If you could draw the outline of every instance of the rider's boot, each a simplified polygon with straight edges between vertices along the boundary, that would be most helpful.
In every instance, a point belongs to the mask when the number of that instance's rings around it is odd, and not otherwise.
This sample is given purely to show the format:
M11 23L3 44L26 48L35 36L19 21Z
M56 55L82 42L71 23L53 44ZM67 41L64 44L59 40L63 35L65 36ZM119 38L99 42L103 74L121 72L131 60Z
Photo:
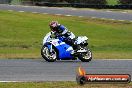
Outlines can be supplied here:
M79 53L83 52L87 52L87 50L83 48L82 49L79 45L75 44L73 47L74 51L74 53L81 52Z

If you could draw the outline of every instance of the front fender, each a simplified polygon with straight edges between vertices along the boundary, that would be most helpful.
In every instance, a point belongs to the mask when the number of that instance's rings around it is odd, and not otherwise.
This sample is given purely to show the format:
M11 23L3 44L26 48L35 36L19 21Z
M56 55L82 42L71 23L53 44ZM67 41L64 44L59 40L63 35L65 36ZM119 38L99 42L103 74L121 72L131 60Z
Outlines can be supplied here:
M43 39L43 46L48 40L52 39L50 38L51 32L50 32L48 33L47 33L45 37Z

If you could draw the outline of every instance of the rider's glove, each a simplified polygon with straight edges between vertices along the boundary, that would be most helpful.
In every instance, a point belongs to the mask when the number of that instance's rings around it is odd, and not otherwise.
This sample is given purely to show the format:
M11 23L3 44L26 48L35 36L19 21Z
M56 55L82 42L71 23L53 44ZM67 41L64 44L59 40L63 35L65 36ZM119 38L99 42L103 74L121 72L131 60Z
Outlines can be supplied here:
M55 38L57 36L55 34L51 34L50 37L51 38Z

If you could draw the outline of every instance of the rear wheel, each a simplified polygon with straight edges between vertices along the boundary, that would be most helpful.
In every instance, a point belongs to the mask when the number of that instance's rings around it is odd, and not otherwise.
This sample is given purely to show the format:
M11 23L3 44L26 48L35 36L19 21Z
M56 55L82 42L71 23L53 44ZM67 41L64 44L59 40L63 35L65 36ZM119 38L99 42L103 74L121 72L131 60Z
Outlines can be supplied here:
M80 53L78 56L79 59L83 62L87 62L91 61L92 57L92 53L89 49L86 53Z
M43 46L41 50L41 54L44 59L49 62L53 62L56 61L57 57L57 53L54 48L52 48L52 52L49 50L47 46Z

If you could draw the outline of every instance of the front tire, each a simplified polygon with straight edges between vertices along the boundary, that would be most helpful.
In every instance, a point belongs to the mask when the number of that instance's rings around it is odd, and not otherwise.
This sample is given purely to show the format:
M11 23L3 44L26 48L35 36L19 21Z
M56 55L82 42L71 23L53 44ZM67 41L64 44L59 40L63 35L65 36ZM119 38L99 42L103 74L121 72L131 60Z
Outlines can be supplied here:
M79 59L83 62L88 62L92 60L92 53L89 49L87 52L88 53L80 53L78 56Z
M50 51L47 46L43 46L41 50L41 54L44 59L49 62L55 62L57 58L57 53L55 49L53 47L52 50L52 54Z

